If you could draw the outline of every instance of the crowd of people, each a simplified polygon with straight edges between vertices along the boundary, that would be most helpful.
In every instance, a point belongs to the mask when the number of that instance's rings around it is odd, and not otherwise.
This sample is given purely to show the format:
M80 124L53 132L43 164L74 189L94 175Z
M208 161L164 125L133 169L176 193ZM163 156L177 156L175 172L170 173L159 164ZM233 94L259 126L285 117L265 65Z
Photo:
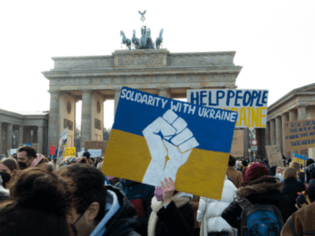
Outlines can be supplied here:
M172 236L179 235L188 236L199 235L203 236L252 235L315 235L315 225L312 221L315 213L315 164L312 159L308 159L305 173L298 162L285 163L285 167L281 166L270 166L266 163L238 161L230 155L225 178L221 200L216 200L177 191L172 178L166 178L161 183L161 187L156 187L129 180L104 175L101 170L103 162L102 158L91 158L89 153L85 152L82 158L67 157L59 164L38 153L31 146L22 146L12 158L1 158L0 163L0 235L17 236L23 235L42 236L72 235L77 236L137 235L160 236Z

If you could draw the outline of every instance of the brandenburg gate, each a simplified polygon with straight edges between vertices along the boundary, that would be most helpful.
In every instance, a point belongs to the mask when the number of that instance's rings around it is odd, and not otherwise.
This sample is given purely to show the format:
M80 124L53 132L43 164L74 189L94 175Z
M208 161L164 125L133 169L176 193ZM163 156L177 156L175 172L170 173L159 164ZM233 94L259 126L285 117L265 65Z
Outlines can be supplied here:
M115 99L115 111L119 101L120 89L125 86L168 98L186 98L186 89L193 89L236 88L235 81L242 67L234 65L235 52L211 52L189 53L171 53L166 49L161 48L163 28L153 45L150 29L143 26L141 30L141 39L136 38L135 31L131 40L126 37L123 31L121 31L122 43L126 45L129 50L116 50L112 55L102 56L72 57L62 57L52 58L54 62L54 68L49 71L43 73L46 78L50 80L49 91L51 95L48 130L48 145L58 146L58 141L63 131L68 127L68 136L67 147L74 147L76 123L75 119L76 115L75 105L77 101L82 100L81 139L81 147L84 147L84 142L90 140L103 140L104 113L106 115L103 104L106 100ZM141 21L145 20L145 10L141 15ZM130 50L132 45L134 49Z
M103 102L109 99L115 99L115 110L118 104L121 87L125 86L168 98L186 98L186 89L236 88L235 81L242 67L233 64L234 52L213 52L191 53L171 53L165 49L149 49L147 50L117 50L112 55L106 56L72 57L64 57L52 58L54 62L54 69L43 73L46 78L50 80L49 91L51 95L49 118L48 145L58 146L59 137L65 128L69 127L67 147L74 146L76 122L76 116L75 105L77 101L82 100L81 139L81 147L85 146L83 141L92 140L103 140L104 109Z

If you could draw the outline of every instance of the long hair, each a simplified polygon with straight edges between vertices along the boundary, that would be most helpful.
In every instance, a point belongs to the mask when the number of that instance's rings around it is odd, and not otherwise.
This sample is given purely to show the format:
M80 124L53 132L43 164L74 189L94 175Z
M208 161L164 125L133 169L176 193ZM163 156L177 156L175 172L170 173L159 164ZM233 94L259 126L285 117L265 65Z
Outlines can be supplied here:
M11 195L13 199L3 202L0 207L0 235L4 235L17 236L22 235L43 236L41 235L50 236L68 236L70 231L67 223L66 216L68 214L71 201L71 194L65 182L61 180L54 174L38 168L31 168L21 172L13 187L11 189Z

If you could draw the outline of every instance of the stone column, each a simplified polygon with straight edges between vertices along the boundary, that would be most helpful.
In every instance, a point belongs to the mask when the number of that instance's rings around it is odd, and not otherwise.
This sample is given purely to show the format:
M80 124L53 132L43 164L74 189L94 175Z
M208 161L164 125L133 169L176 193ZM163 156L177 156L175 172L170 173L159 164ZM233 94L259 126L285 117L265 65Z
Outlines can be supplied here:
M306 118L306 106L300 106L302 107L298 107L298 120L305 120Z
M86 141L90 141L91 139L91 111L92 107L91 104L91 100L92 92L90 91L83 91L82 96L82 109L81 128L81 148L84 147L84 142Z
M288 113L284 113L281 117L282 127L282 152L285 157L288 158L290 157L290 152L286 152L285 149L285 124L289 119L289 117Z
M0 155L3 154L3 133L2 124L0 121Z
M38 150L38 153L41 153L42 155L43 151L43 135L44 137L43 132L43 126L38 126L37 133Z
M22 125L19 127L18 134L18 146L21 144L23 144L23 134L24 136L23 131L24 127Z
M115 89L114 102L114 116L115 116L119 100L121 91L120 89L116 90Z
M279 145L280 146L280 150L282 150L282 129L281 120L281 116L277 116L276 119L275 132L276 130L276 145Z
M59 92L57 91L50 91L51 96L50 101L49 121L48 126L48 146L52 145L53 146L58 147L59 131Z
M289 121L293 121L297 120L297 114L295 110L290 110L289 113Z
M166 89L163 88L161 89L159 89L158 94L160 96L168 98L171 98L171 95L170 90L165 88Z
M7 151L11 151L10 150L12 147L12 143L13 129L13 125L9 123L7 126Z
M297 120L297 114L296 110L290 110L289 113L289 121L293 121ZM295 153L297 153L297 151L291 151L290 158L293 159L294 152Z
M244 155L245 159L249 159L249 155L248 151L249 147L249 128L244 128Z
M265 130L265 141L266 145L270 145L270 122L267 122Z
M276 145L276 139L275 124L275 119L271 119L273 120L270 120L270 145Z
M299 107L298 108L298 120L306 120L306 106L301 106ZM303 153L303 150L299 150L301 151L297 151L297 153Z

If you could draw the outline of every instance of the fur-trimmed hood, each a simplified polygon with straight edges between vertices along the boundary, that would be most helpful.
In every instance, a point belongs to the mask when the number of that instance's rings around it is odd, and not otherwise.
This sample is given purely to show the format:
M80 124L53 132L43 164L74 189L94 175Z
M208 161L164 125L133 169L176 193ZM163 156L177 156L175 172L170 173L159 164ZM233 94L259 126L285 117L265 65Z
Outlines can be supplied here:
M274 191L282 192L283 187L283 183L281 182L276 178L268 176L266 176L250 182L244 182L242 185L236 192L237 195L245 197L252 194L262 194L270 192L276 192Z

